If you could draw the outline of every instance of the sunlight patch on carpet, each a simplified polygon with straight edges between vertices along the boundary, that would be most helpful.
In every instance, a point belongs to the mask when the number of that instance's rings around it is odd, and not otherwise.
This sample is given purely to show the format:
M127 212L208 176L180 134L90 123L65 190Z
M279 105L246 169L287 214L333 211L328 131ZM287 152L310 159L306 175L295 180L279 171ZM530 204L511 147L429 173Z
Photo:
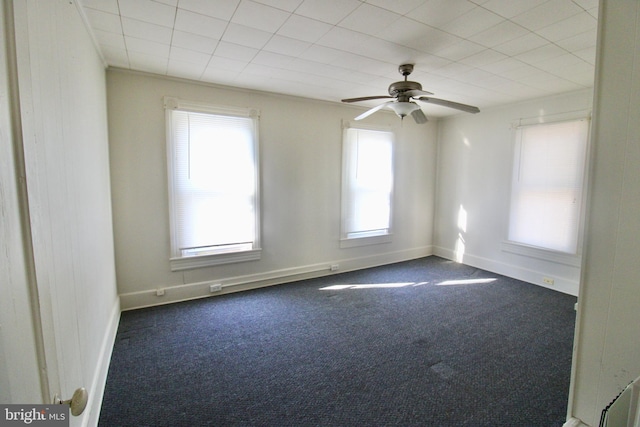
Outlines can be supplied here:
M333 285L321 288L318 290L335 290L358 289L368 289L391 288L397 288L422 286L423 285L428 284L428 282L400 282L396 283L385 283L363 284L343 284Z
M449 280L441 282L436 284L436 286L462 285L485 284L493 282L497 280L496 278L486 278L482 279L473 279L453 280Z

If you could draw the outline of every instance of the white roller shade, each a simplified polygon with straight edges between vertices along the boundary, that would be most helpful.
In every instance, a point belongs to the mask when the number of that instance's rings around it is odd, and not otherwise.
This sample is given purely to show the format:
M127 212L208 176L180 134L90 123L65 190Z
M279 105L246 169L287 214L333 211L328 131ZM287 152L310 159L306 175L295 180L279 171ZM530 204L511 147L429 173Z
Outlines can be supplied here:
M568 253L576 254L579 235L589 123L587 119L520 127L516 133L516 150L512 188L510 224L508 238L512 241Z

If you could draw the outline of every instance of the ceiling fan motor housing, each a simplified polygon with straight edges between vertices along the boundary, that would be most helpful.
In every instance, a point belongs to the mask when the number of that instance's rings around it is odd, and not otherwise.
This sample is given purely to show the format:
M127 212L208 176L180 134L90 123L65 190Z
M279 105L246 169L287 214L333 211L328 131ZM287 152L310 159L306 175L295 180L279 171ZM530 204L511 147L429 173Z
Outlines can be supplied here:
M411 81L398 81L400 82L395 82L390 85L388 91L391 96L395 97L401 95L405 92L412 90L416 90L421 91L422 87L420 83Z

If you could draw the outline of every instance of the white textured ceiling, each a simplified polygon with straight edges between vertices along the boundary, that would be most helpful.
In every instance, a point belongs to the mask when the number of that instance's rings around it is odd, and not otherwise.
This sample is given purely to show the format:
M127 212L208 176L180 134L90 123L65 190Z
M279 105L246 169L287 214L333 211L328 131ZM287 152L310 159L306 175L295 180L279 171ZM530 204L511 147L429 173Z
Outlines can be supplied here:
M387 94L389 84L402 78L397 67L404 63L416 64L409 80L418 81L438 98L474 105L481 108L586 88L593 87L598 0L148 0L81 0L81 4L105 61L109 66L226 85L338 102L344 98ZM442 106L422 105L428 116L443 116L459 112ZM362 106L377 105L383 101L369 101Z

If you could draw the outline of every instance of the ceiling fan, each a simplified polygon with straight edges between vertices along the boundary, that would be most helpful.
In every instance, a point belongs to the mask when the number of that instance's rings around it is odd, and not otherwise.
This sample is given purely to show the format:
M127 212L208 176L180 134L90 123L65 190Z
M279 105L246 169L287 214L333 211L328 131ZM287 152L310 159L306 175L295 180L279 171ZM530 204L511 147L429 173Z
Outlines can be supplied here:
M388 106L402 119L410 114L418 124L427 123L427 118L419 106L414 100L448 107L471 113L476 113L481 112L477 107L446 100L431 97L431 92L423 91L420 83L406 80L413 70L414 64L404 64L399 66L399 72L404 76L404 80L392 83L388 88L389 95L373 96L345 99L341 101L347 103L369 100L390 98L393 99L375 107L356 117L354 120L360 120Z

